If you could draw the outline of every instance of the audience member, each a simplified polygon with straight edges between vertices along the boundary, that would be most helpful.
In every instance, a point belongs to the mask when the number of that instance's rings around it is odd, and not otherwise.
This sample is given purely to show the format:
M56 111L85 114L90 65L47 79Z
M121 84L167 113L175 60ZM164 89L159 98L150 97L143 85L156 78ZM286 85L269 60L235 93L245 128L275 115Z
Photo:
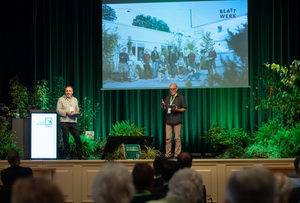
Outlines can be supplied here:
M56 185L52 182L46 179L40 178L34 178L30 177L32 178L26 178L17 180L13 187L12 194L12 203L64 203L64 198L62 194L57 185Z
M1 171L1 179L4 185L12 186L15 181L20 178L32 177L33 176L32 169L28 167L24 167L20 166L21 161L20 160L19 154L17 151L13 151L8 153L8 162L10 165L10 167L5 169Z
M136 192L133 197L131 203L142 203L146 202L150 200L159 199L154 197L150 191L151 188L153 184L154 176L154 172L152 168L149 164L145 163L136 163L133 169L132 173L133 183L135 187Z
M177 161L179 165L180 168L183 168L187 167L191 168L192 164L192 155L188 152L184 152L180 153L177 159Z
M275 202L278 203L287 203L289 202L290 194L292 190L292 186L291 182L287 176L281 173L274 173L275 181Z
M250 168L235 172L230 178L227 186L226 197L225 203L274 203L275 193L275 180L274 176L271 171L266 168L262 167L254 167Z
M147 203L195 203L199 201L202 197L202 187L203 183L202 176L197 172L189 168L185 168L176 172L171 179L169 183L169 190L165 198L155 201L150 201Z
M290 197L289 203L299 203L300 201L300 168L300 156L299 156L295 158L294 163L295 173L293 174L289 174L289 177L293 177L294 178L289 178L292 184L292 189Z
M108 163L103 166L98 174L95 179L93 185L92 194L94 203L126 203L130 202L134 193L134 186L132 181L132 177L127 168L123 164L119 163Z
M154 173L155 177L154 178L154 182L152 186L151 191L152 195L157 196L159 198L163 198L165 194L161 194L160 192L161 188L164 188L164 181L162 177L162 170L164 163L164 162L168 160L164 155L162 155L155 158L153 164Z
M153 193L154 196L161 197L161 198L166 196L167 192L168 192L168 188L169 182L174 173L178 171L179 170L179 166L177 162L171 160L167 160L163 163L162 172L162 178L164 182L163 186L160 188L156 188L155 192L153 187L152 189Z
M187 152L183 152L181 153L180 153L177 159L178 164L181 169L184 168L191 168L192 166L192 157L191 153ZM206 188L204 184L203 184L202 199L203 200L198 202L206 202Z

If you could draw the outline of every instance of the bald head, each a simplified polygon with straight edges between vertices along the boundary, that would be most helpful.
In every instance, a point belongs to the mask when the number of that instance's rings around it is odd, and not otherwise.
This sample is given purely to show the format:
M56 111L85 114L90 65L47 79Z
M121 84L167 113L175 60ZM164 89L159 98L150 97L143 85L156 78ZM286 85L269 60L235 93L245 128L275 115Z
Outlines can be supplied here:
M192 165L192 155L188 152L184 152L180 153L177 159L177 161L179 164L180 168L184 168L186 167L190 168Z

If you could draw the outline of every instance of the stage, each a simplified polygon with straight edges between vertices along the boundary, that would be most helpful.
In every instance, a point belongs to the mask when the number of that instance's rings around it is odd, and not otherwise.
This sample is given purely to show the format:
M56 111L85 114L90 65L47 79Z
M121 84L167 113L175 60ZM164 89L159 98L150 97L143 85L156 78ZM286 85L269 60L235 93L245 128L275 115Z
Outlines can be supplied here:
M91 196L91 186L94 178L101 168L107 161L101 160L22 160L21 165L24 166L31 167L34 172L34 176L42 176L51 180L58 184L62 191L66 199L66 202L80 203L89 202L93 202ZM193 169L197 170L202 175L206 189L208 202L217 202L215 203L223 202L224 199L226 183L232 172L248 167L257 166L264 166L275 172L281 172L286 174L294 171L293 163L294 159L216 159L195 159L193 161ZM131 171L136 162L147 162L152 165L153 160L118 160L118 162L125 164ZM9 166L6 160L0 160L0 170L8 167Z

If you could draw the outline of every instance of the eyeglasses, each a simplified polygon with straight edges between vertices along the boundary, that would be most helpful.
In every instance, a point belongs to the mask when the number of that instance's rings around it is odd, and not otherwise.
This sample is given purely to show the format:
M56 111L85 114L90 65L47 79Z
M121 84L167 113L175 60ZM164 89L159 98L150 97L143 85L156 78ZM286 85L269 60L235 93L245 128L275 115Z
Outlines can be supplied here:
M172 91L178 89L176 88L170 88L168 89Z

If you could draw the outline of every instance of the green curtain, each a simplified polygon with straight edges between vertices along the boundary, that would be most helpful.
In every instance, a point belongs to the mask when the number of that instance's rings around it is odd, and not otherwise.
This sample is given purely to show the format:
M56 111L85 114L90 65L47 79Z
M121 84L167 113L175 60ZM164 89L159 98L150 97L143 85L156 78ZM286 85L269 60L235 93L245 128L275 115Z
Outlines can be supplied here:
M154 136L153 146L164 150L164 122L165 116L160 107L162 98L168 95L168 83L165 90L101 90L102 75L101 70L101 0L35 0L33 12L34 32L34 74L35 80L48 79L51 85L55 76L63 76L68 85L74 86L75 95L81 102L84 96L96 103L100 102L100 108L93 126L96 136L106 138L110 133L111 126L118 121L129 120L140 126L144 127L146 135ZM184 116L182 135L183 150L198 153L211 152L210 148L202 137L205 133L214 123L229 128L243 128L252 133L264 122L273 116L271 111L255 110L254 102L257 96L263 97L262 85L257 76L263 71L265 62L274 62L282 64L288 64L300 55L297 47L299 31L299 9L297 0L249 0L249 9L248 13L249 23L249 62L250 88L224 88L190 89L178 90L186 98L188 109Z

